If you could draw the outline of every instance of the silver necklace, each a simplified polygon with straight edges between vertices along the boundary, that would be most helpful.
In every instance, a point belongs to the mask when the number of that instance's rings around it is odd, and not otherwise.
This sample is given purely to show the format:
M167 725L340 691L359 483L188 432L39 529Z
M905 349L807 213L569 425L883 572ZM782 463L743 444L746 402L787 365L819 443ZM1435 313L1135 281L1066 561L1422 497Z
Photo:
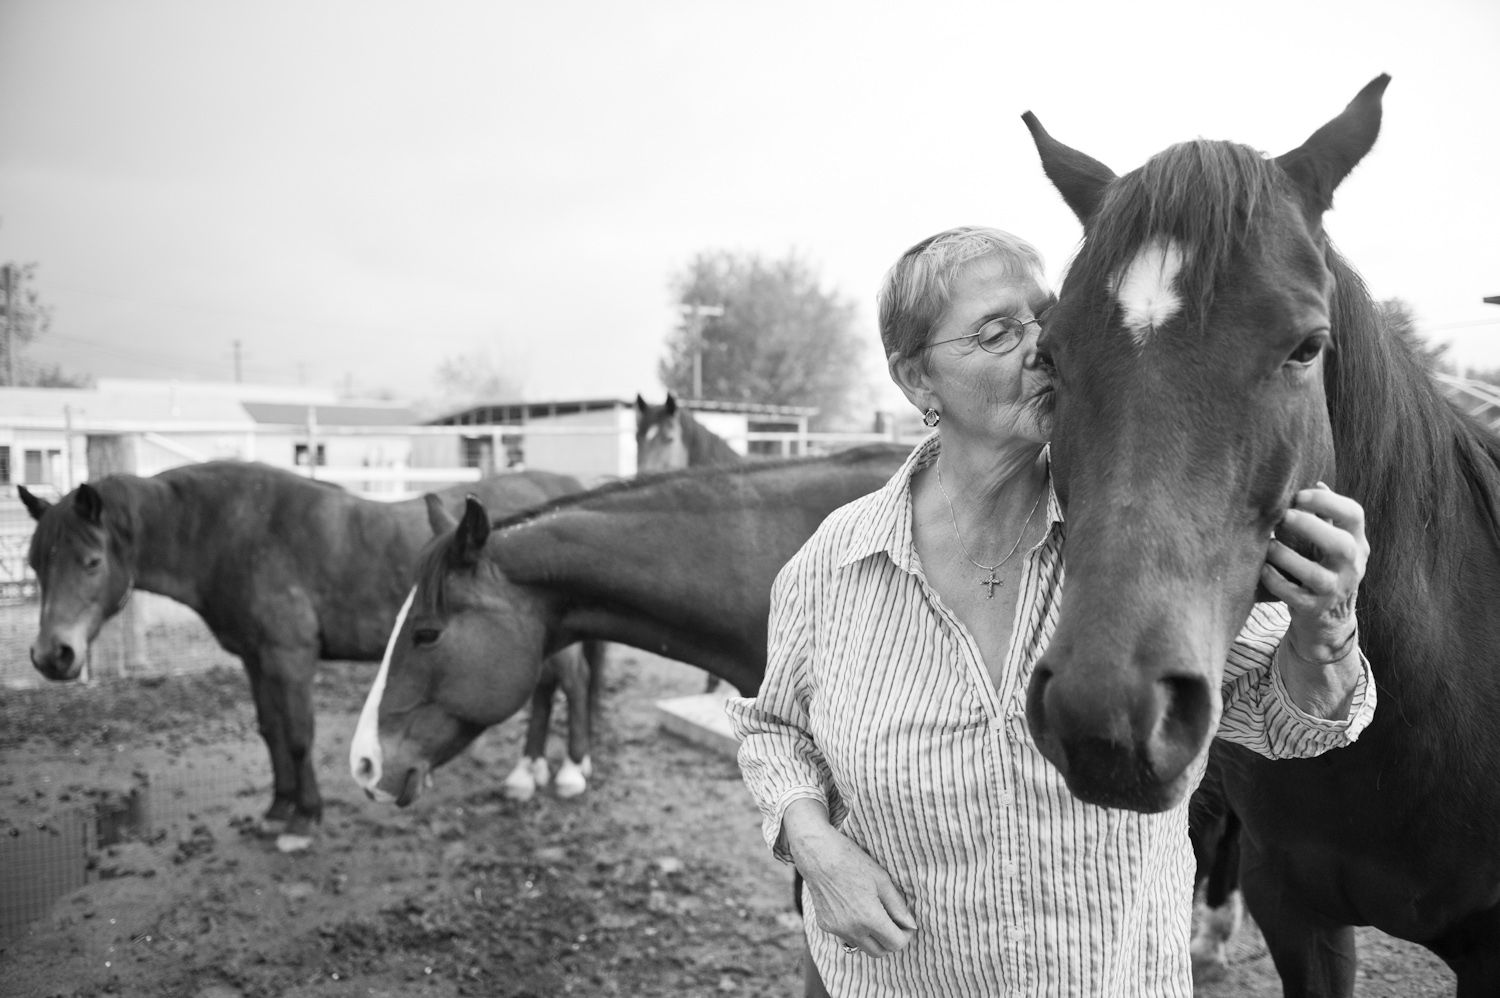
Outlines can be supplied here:
M958 527L953 504L944 487L939 463L937 467L937 477L940 490L950 510L950 518L956 538L966 558L974 565L987 573L986 577L980 580L978 584L987 587L987 598L993 598L995 587L1003 584L996 573L1017 551L1045 491L1045 487L1041 490L1010 552L993 566L985 566L974 559L967 550Z

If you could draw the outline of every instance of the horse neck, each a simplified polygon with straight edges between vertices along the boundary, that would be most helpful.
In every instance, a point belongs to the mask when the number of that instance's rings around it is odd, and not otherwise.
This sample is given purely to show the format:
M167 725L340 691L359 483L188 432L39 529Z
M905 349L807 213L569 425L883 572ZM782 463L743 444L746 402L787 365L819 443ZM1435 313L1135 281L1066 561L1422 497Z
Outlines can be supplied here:
M678 416L680 426L687 451L690 466L739 463L743 458L728 443L698 422L684 409L680 409Z
M179 491L160 479L121 474L110 476L96 483L109 512L111 539L131 570L135 587L172 598L201 612L199 575L207 560L201 547L194 544L192 531L199 518L194 510L186 508Z
M757 534L753 509L727 510L707 524L704 517L663 515L644 511L598 511L577 509L563 511L496 532L485 550L511 582L538 589L552 604L557 628L572 637L617 641L694 664L725 678L741 690L757 689L764 662L765 607L737 585L732 567L754 565L754 552L739 550L738 538ZM730 530L731 519L741 526Z
M1359 277L1335 257L1338 291L1334 311L1336 347L1327 386L1340 489L1363 505L1372 552L1360 595L1365 646L1385 686L1442 681L1467 658L1458 644L1465 629L1452 626L1466 600L1489 605L1500 596L1500 546L1497 542L1497 442L1457 414L1408 346L1382 325ZM1435 658L1450 660L1439 668Z

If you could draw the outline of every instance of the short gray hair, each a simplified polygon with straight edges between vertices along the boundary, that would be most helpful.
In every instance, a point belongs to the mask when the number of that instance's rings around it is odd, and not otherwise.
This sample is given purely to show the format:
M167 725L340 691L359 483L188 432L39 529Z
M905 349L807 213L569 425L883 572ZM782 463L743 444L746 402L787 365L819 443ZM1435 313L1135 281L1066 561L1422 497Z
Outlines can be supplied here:
M967 264L982 257L994 256L1001 260L1006 276L1017 279L1032 278L1045 283L1043 257L1029 242L1000 229L977 226L960 226L930 237L907 249L887 273L877 297L879 329L885 354L908 358L916 356L926 342L933 326L942 318L951 302L951 284L956 274Z

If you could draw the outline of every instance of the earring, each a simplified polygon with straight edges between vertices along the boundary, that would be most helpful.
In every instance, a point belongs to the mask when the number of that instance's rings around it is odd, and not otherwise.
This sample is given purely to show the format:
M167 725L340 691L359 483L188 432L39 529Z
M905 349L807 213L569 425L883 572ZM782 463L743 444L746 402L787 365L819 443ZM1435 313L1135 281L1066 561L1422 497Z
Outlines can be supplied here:
M930 407L924 411L922 418L923 424L930 428L935 427L939 424L941 417L940 413L934 408Z

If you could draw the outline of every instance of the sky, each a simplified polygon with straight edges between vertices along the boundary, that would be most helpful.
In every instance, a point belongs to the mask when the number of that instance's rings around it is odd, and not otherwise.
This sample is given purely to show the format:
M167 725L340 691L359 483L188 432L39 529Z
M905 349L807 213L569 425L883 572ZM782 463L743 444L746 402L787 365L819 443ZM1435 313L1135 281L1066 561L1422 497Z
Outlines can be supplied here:
M503 369L530 400L661 395L657 363L677 316L667 281L701 249L801 255L818 266L826 287L857 301L871 383L883 383L872 301L883 273L907 245L955 224L996 224L1036 243L1057 278L1081 230L1043 175L1019 115L1031 109L1054 135L1124 173L1171 143L1197 137L1234 139L1275 155L1298 145L1380 71L1392 73L1379 143L1339 190L1325 227L1377 296L1407 299L1422 331L1465 367L1500 368L1500 288L1500 4L1492 0L1243 2L825 3L809 0L500 3L187 3L0 0L0 260L38 263L36 288L54 309L53 327L32 356L97 376L230 380L238 340L244 380L431 397L444 359L476 356ZM871 404L900 401L886 386Z

